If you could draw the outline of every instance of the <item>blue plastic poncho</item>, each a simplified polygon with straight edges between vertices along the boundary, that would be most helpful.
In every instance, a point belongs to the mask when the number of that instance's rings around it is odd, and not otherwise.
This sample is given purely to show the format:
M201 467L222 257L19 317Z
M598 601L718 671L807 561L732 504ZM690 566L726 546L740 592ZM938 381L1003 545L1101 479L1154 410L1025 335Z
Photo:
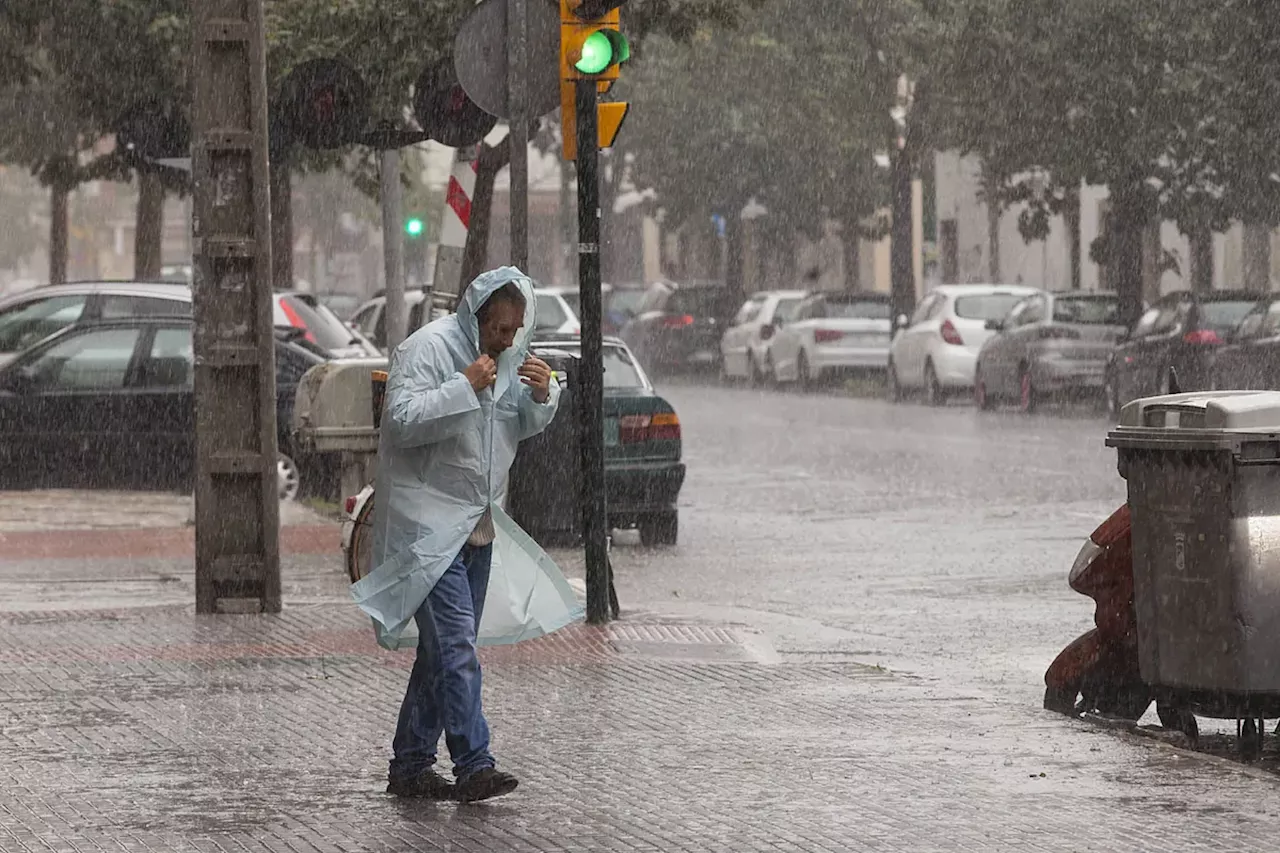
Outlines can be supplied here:
M555 417L561 391L553 380L549 401L539 405L518 376L535 323L535 299L530 279L513 266L484 273L469 285L456 314L433 321L410 336L392 353L381 428L373 521L373 571L351 587L354 600L373 620L379 644L391 649L416 647L417 633L412 617L468 539L487 507L491 507L496 535L490 581L479 631L480 644L509 643L541 636L582 618L582 609L567 582L546 553L501 510L519 441L540 433ZM508 281L517 283L526 299L525 321L512 346L499 357L496 383L488 392L476 393L462 371L480 356L477 309Z

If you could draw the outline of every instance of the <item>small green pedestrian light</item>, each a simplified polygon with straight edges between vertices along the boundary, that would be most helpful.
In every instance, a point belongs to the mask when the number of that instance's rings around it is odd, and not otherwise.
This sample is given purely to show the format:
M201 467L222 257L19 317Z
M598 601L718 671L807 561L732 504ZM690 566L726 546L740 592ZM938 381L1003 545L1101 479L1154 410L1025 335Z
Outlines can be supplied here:
M424 231L424 223L422 219L414 217L407 220L405 224L405 233L411 237L417 237L422 235Z

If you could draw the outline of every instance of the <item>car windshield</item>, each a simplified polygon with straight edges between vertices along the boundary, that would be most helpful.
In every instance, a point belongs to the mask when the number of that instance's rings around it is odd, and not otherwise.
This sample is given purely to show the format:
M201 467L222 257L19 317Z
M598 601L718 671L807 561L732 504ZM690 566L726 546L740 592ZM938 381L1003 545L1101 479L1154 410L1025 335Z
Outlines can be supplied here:
M1053 311L1053 320L1060 323L1093 325L1121 325L1118 299L1113 297L1060 297L1054 300Z
M986 321L991 320L1000 320L1007 316L1013 306L1025 298L1025 294L993 293L989 294L958 296L955 301L954 312L958 318Z
M1235 328L1252 309L1257 305L1257 301L1246 301L1224 300L1222 301L1209 301L1201 303L1200 310L1202 326L1223 334Z
M858 319L889 320L891 311L888 301L874 300L844 300L834 301L829 298L826 302L826 314L827 318L844 319Z
M352 332L330 310L322 306L313 307L301 298L293 295L285 295L279 298L280 307L290 325L306 328L310 336L316 344L328 350L338 349L351 346L353 341Z
M792 320L799 306L803 300L799 297L786 297L780 299L775 309L774 316L775 319L784 323Z

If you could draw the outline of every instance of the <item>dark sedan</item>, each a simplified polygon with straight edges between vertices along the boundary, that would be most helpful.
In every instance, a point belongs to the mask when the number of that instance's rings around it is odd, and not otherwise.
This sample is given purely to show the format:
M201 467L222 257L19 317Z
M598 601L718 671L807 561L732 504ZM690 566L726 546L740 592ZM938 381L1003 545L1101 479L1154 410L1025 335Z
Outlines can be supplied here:
M605 338L603 350L604 378L604 442L608 520L611 529L638 528L644 545L675 545L678 538L678 498L685 477L680 420L670 403L657 393L622 341ZM535 537L575 537L580 527L580 475L577 415L574 400L581 344L576 337L535 342L531 350L554 368L563 380L560 413L543 433L523 443L512 473L509 505L512 516Z
M1124 328L1119 319L1118 300L1115 294L1065 292L1034 294L1017 303L1004 320L987 322L987 328L999 332L986 342L979 354L976 367L975 394L979 407L986 409L1006 400L1016 401L1022 411L1029 412L1044 398L1087 395L1101 397L1106 361Z
M620 336L646 367L654 371L718 367L720 358L720 340L729 319L737 310L728 289L719 283L687 283L657 282L648 289L636 313L624 326Z
M1116 347L1107 364L1105 398L1114 417L1121 407L1132 400L1170 393L1170 368L1175 371L1181 391L1209 390L1212 380L1212 367L1215 355L1231 332L1258 302L1258 296L1247 292L1222 290L1199 294L1183 291L1166 295L1151 306Z
M1234 390L1280 390L1280 297L1260 300L1227 337L1227 344L1219 349L1214 360L1211 389Z
M0 488L84 485L115 487L144 485L189 488L193 471L195 432L192 321L178 317L155 317L71 325L36 345L0 371ZM309 368L327 359L297 337L298 332L276 332L277 426L281 452L289 456L288 433L298 381Z

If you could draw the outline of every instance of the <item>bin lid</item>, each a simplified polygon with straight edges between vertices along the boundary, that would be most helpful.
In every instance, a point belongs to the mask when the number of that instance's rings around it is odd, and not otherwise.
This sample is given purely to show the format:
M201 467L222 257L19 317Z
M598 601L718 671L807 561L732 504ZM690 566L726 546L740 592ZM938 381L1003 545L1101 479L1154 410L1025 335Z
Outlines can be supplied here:
M1113 447L1130 447L1240 450L1242 442L1253 443L1252 439L1280 440L1280 392L1228 390L1184 393L1145 398L1133 401L1122 408L1118 426L1108 434L1107 445Z

